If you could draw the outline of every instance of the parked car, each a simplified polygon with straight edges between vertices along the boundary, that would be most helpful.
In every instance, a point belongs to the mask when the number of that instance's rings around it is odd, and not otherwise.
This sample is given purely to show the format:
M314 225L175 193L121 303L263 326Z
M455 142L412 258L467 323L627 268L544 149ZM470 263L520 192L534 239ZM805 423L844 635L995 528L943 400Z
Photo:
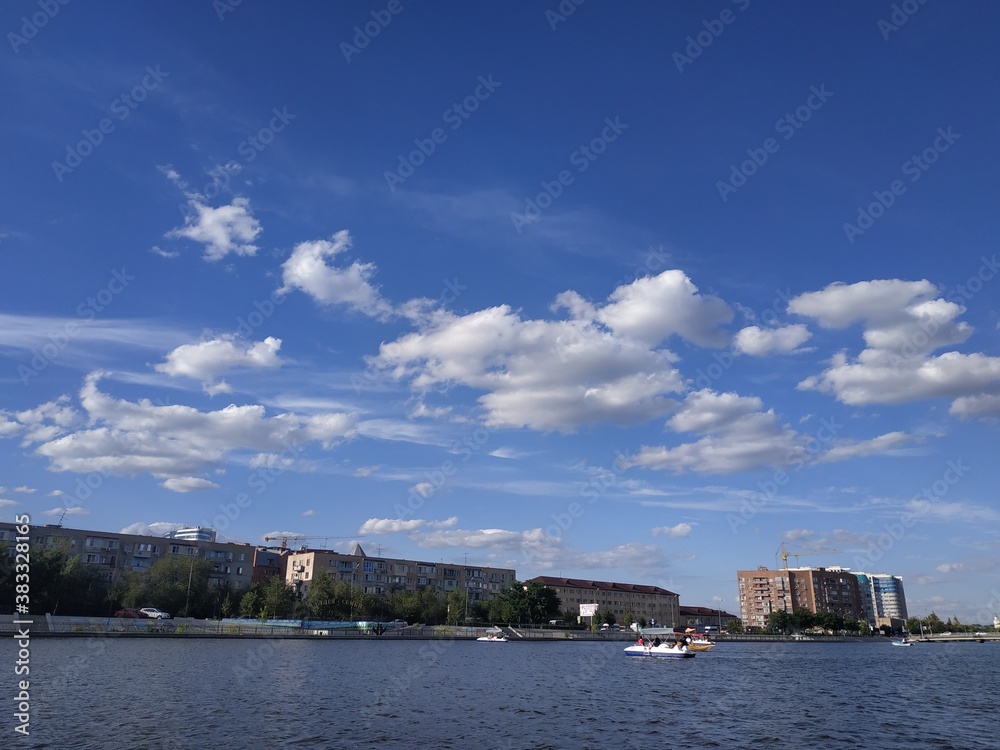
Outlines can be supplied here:
M114 617L121 618L126 618L147 619L150 617L144 611L132 608L124 608L114 612Z
M149 618L156 619L171 619L171 615L164 611L150 607L148 608L143 608L139 611Z
M408 625L407 621L401 619L397 619L387 624L394 627L407 627Z

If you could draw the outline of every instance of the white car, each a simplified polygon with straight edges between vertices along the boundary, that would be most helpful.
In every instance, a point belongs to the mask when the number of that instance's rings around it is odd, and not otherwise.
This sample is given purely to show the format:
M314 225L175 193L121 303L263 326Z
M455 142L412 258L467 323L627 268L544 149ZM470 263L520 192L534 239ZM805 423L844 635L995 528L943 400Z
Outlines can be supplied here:
M156 608L143 608L139 610L148 617L154 619L171 619L171 615L168 613Z

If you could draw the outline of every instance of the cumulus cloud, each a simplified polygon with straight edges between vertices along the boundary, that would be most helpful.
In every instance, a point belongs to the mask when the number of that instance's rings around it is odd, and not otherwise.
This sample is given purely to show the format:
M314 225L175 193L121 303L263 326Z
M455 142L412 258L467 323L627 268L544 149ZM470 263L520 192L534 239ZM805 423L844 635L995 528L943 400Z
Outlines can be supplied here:
M206 479L197 477L171 477L164 480L161 484L165 489L180 493L184 493L201 490L218 489L219 485Z
M303 416L288 412L269 417L261 405L230 406L214 411L203 412L191 407L179 405L158 406L145 399L135 402L114 399L97 388L102 372L87 376L80 392L80 402L87 416L86 428L74 430L60 426L59 436L46 436L35 452L49 459L51 470L82 473L97 472L115 476L149 474L161 480L167 489L183 492L215 486L199 475L206 470L223 464L231 452L283 453L291 446L303 446L314 442L328 448L355 435L355 416L344 413L325 413Z
M277 353L281 346L281 340L270 336L259 342L248 342L231 335L226 335L196 344L187 344L177 347L167 354L165 361L154 368L158 371L173 376L183 376L202 381L210 395L232 391L225 382L214 383L215 378L220 374L237 368L264 369L279 368L282 362Z
M733 311L720 299L713 296L700 294L696 286L681 270L667 270L657 275L638 279L632 283L618 287L611 295L609 304L598 311L596 318L618 333L637 339L653 346L674 334L701 346L724 346L727 338L721 326L732 321Z
M652 529L653 536L658 536L662 535L671 538L684 538L688 536L693 529L692 525L687 523L679 523L671 527L666 526L656 527Z
M767 356L773 354L796 353L801 345L810 339L811 334L805 325L795 324L779 328L765 329L755 326L751 326L744 328L737 333L734 340L735 349L740 353L752 356Z
M190 197L188 202L192 212L186 217L184 226L169 231L165 236L169 238L186 238L205 245L205 260L215 262L232 253L239 256L254 256L259 248L252 243L262 231L259 222L251 213L248 199L239 197L233 199L231 204L214 208L207 205L198 197Z
M705 435L696 441L671 447L661 446L643 446L636 455L624 459L625 465L684 473L730 473L767 466L774 467L784 466L803 454L803 437L787 426L781 425L773 411L762 411L760 398L742 396L732 393L719 394L708 390L702 390L688 395L678 412L668 421L668 426L676 432L692 432Z
M383 298L370 280L375 272L375 265L355 261L348 266L340 267L332 265L327 262L346 252L352 245L351 237L345 229L336 233L331 241L319 240L298 243L282 266L283 285L278 292L282 294L297 289L309 295L318 303L325 305L341 305L378 319L386 319L395 314L392 305Z
M866 347L853 360L842 352L834 356L823 373L805 379L799 385L800 389L830 393L844 403L854 405L882 403L895 404L940 397L953 398L952 413L962 416L990 415L992 395L1000 382L1000 358L977 353L966 354L955 351L934 355L935 350L965 342L973 331L969 324L956 320L965 310L961 306L937 297L938 289L927 281L878 280L847 285L831 284L823 290L800 295L789 302L789 312L815 318L823 328L843 328L853 323L861 323Z

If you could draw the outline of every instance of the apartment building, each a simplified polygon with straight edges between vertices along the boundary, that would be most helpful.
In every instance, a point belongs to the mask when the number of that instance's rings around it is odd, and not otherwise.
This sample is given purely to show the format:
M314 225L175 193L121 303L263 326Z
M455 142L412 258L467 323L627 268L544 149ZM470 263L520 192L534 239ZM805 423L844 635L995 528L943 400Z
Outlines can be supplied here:
M303 549L296 551L288 551L286 563L286 581L304 597L308 596L310 584L319 570L324 570L337 580L346 582L366 593L381 594L394 590L415 591L420 588L429 587L448 593L457 590L467 591L469 603L487 600L516 579L515 570L458 564L396 559L369 556L358 543L346 554L328 550Z
M679 612L679 598L677 594L657 586L544 576L539 576L531 579L555 591L563 610L579 611L579 604L598 604L598 610L610 610L619 623L629 614L635 622L642 618L649 622L664 627L678 627L681 623Z
M189 529L190 537L205 536L204 532L211 531L212 542L193 538L140 535L113 532L66 528L58 525L30 526L31 550L63 549L72 556L79 555L84 564L97 567L107 581L111 581L119 571L148 571L159 559L207 559L212 565L210 580L215 585L230 584L235 588L244 589L250 586L254 554L254 547L245 543L214 542L214 532L209 529ZM0 544L16 537L15 524L0 522Z
M812 612L829 611L838 613L847 618L858 619L864 617L864 605L857 577L849 569L839 567L821 568L802 567L770 570L765 566L759 566L755 571L737 571L741 619L746 627L766 627L769 614L774 611L791 611L798 607L802 607Z

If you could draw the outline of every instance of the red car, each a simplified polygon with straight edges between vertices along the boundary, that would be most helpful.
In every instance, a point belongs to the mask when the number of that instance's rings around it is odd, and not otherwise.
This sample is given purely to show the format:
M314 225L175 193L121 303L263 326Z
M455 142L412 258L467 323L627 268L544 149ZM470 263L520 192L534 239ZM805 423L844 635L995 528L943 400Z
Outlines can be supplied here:
M149 617L147 614L137 609L131 608L124 608L114 612L114 617L119 618L127 618L148 619Z

